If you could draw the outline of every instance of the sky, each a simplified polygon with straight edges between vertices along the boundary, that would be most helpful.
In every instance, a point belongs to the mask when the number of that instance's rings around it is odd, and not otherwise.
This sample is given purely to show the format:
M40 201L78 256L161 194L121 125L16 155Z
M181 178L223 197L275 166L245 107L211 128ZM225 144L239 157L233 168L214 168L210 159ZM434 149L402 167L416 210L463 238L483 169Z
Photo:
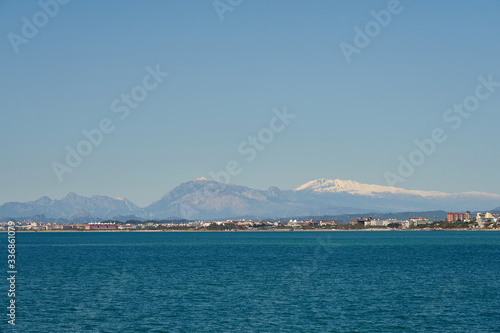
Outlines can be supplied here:
M400 0L382 1L209 0L183 1L41 1L0 1L0 98L1 122L0 202L35 200L45 195L58 200L71 191L85 196L98 195L124 197L143 207L150 204L179 184L198 177L216 178L259 189L275 186L288 190L318 178L353 180L363 183L448 192L480 191L500 194L498 140L500 117L500 73L500 2L495 0L441 2ZM460 114L452 107L466 103L468 109ZM94 144L82 132L93 133Z

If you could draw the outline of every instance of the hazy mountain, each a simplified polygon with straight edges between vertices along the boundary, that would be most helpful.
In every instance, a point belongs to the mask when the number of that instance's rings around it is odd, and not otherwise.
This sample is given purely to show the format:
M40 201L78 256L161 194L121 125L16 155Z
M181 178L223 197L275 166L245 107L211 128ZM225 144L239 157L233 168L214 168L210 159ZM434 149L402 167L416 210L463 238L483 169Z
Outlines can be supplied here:
M266 190L258 190L243 186L222 183L204 178L198 178L181 184L147 207L140 208L126 199L101 196L85 197L70 193L62 200L53 200L47 197L24 203L10 202L0 206L0 216L16 218L42 214L49 218L62 218L66 220L94 220L99 218L106 219L121 217L144 219L220 219L250 216L263 218L293 216L317 216L351 214L448 210L446 211L487 211L500 204L500 195L477 192L456 193L452 194L434 191L418 191L386 186L364 184L353 181L318 179L307 183L292 190L282 190L273 186Z
M61 200L53 200L45 196L35 201L31 201L23 203L17 202L10 202L6 203L0 207L0 216L13 217L41 215L51 218L62 218L73 219L91 217L107 218L117 215L132 215L137 213L141 213L141 209L128 200L121 198L114 199L106 196L95 196L89 197L80 196L74 193L70 193Z

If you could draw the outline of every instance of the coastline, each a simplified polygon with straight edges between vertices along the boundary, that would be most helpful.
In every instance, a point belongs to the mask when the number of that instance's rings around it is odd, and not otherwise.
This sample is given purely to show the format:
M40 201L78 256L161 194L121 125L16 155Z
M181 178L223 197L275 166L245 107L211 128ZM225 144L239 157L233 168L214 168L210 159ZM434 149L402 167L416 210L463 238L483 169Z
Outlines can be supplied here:
M478 231L500 231L500 229L488 229L483 229L349 229L323 229L301 230L286 229L274 230L16 230L16 233L102 233L131 232L145 233L170 232L184 232L188 233L195 232L222 232L226 233L235 232L389 232L394 231L398 232L431 231L469 231L473 232ZM7 230L0 230L0 233L7 233Z

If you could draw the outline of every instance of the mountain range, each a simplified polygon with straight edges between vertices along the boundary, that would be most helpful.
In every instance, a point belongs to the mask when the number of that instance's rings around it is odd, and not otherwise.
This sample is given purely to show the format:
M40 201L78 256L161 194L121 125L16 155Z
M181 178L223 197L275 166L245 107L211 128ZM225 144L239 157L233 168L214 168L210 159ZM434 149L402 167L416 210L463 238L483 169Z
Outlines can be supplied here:
M264 190L253 189L245 186L223 183L201 177L181 184L147 207L139 207L127 199L102 196L83 197L71 192L63 199L54 200L45 196L35 201L25 202L9 202L0 206L0 216L6 218L29 217L39 215L54 219L89 221L122 217L144 219L158 219L183 218L191 220L202 219L219 219L245 217L262 218L294 216L310 216L395 212L427 211L436 210L461 211L480 211L489 210L500 205L500 195L480 192L448 193L433 191L419 191L387 186L364 184L348 180L339 180L317 179L290 190L281 190L274 186Z

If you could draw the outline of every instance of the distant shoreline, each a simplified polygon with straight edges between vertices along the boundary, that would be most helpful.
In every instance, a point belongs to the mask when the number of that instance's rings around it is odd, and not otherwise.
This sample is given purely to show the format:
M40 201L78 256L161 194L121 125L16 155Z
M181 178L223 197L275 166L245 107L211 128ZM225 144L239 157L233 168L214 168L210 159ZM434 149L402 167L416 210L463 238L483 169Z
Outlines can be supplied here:
M394 231L398 232L429 231L469 231L473 232L478 231L500 231L500 229L349 229L351 230L343 229L323 229L303 230L283 229L275 230L16 230L16 233L117 233L126 232L124 233L136 232L141 233L175 232L183 232L187 233L198 232L218 232L222 233L241 232L387 232ZM0 230L3 233L7 233L7 230Z

